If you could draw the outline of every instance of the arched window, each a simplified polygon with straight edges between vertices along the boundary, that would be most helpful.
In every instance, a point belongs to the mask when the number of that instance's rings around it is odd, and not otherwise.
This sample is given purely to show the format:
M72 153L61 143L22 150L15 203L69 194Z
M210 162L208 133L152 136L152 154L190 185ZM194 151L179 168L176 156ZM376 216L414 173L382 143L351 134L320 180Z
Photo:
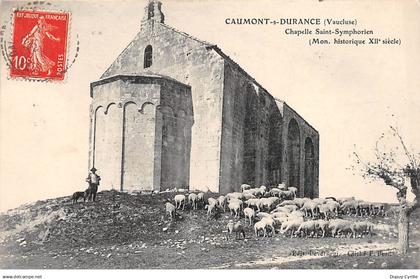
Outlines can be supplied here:
M305 141L305 156L304 185L304 197L314 198L314 195L315 172L315 159L314 146L312 141L310 137L307 137Z
M287 144L288 164L288 170L289 174L288 187L295 187L300 188L300 131L299 126L296 120L292 118L289 123L288 128Z
M149 45L145 48L144 55L144 68L149 68L152 64L152 47L153 46Z

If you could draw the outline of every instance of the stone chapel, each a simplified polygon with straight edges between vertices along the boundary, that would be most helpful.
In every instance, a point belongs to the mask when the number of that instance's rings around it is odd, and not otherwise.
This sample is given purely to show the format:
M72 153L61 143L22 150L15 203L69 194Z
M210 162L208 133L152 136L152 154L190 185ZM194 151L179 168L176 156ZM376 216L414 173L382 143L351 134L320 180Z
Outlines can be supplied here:
M124 191L147 190L163 190L176 187L194 190L219 192L223 194L240 189L240 185L244 183L256 186L265 185L276 185L282 182L299 189L299 196L315 197L319 195L318 177L319 169L319 133L293 109L284 102L274 97L217 46L193 37L166 24L161 2L150 0L145 9L139 32L136 36L97 81L92 82L90 88L91 103L90 110L90 140L89 167L95 167L102 178L100 190L113 189Z

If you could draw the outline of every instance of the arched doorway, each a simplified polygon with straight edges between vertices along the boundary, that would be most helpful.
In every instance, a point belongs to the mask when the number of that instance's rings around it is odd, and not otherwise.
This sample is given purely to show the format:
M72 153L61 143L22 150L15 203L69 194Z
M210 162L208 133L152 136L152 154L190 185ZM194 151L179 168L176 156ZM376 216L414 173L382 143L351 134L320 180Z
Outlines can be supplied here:
M308 137L305 141L305 161L304 192L304 196L307 197L312 198L314 197L315 167L315 161L314 146L312 140Z
M300 132L298 124L295 119L291 119L288 126L287 148L288 160L288 166L289 182L287 186L292 187L297 187L299 190L300 178Z
M255 91L249 85L246 92L244 125L243 134L244 132L243 139L244 140L243 147L243 183L251 185L255 185L256 181L256 157L257 149L256 147L258 134L257 121L257 116L258 100Z

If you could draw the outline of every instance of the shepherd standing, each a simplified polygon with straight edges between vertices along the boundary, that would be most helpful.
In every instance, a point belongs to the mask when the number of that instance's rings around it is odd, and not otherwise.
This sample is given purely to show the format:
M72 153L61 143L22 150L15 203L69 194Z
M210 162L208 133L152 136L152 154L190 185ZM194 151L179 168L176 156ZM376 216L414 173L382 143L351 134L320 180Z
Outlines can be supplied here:
M98 188L101 179L99 175L96 174L96 169L94 166L90 171L86 180L89 184L89 188L88 189L89 191L88 196L88 200L92 200L95 201Z

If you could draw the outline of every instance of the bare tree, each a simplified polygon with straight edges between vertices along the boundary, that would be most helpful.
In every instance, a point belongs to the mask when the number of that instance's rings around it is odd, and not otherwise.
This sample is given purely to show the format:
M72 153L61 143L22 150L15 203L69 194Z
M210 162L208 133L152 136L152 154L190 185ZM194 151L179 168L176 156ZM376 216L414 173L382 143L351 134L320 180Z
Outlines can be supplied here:
M409 220L411 213L419 207L418 200L419 196L420 176L419 155L407 148L406 144L399 131L396 127L390 125L391 137L397 139L398 144L392 148L380 148L380 144L386 137L385 133L380 137L376 143L374 154L376 158L368 162L361 159L358 153L354 152L356 163L361 169L363 178L380 179L388 186L394 187L397 191L396 195L399 203L398 234L398 249L401 254L406 254L409 247ZM411 203L407 199L407 187L405 181L407 177L409 179L411 191L414 195L414 199Z

